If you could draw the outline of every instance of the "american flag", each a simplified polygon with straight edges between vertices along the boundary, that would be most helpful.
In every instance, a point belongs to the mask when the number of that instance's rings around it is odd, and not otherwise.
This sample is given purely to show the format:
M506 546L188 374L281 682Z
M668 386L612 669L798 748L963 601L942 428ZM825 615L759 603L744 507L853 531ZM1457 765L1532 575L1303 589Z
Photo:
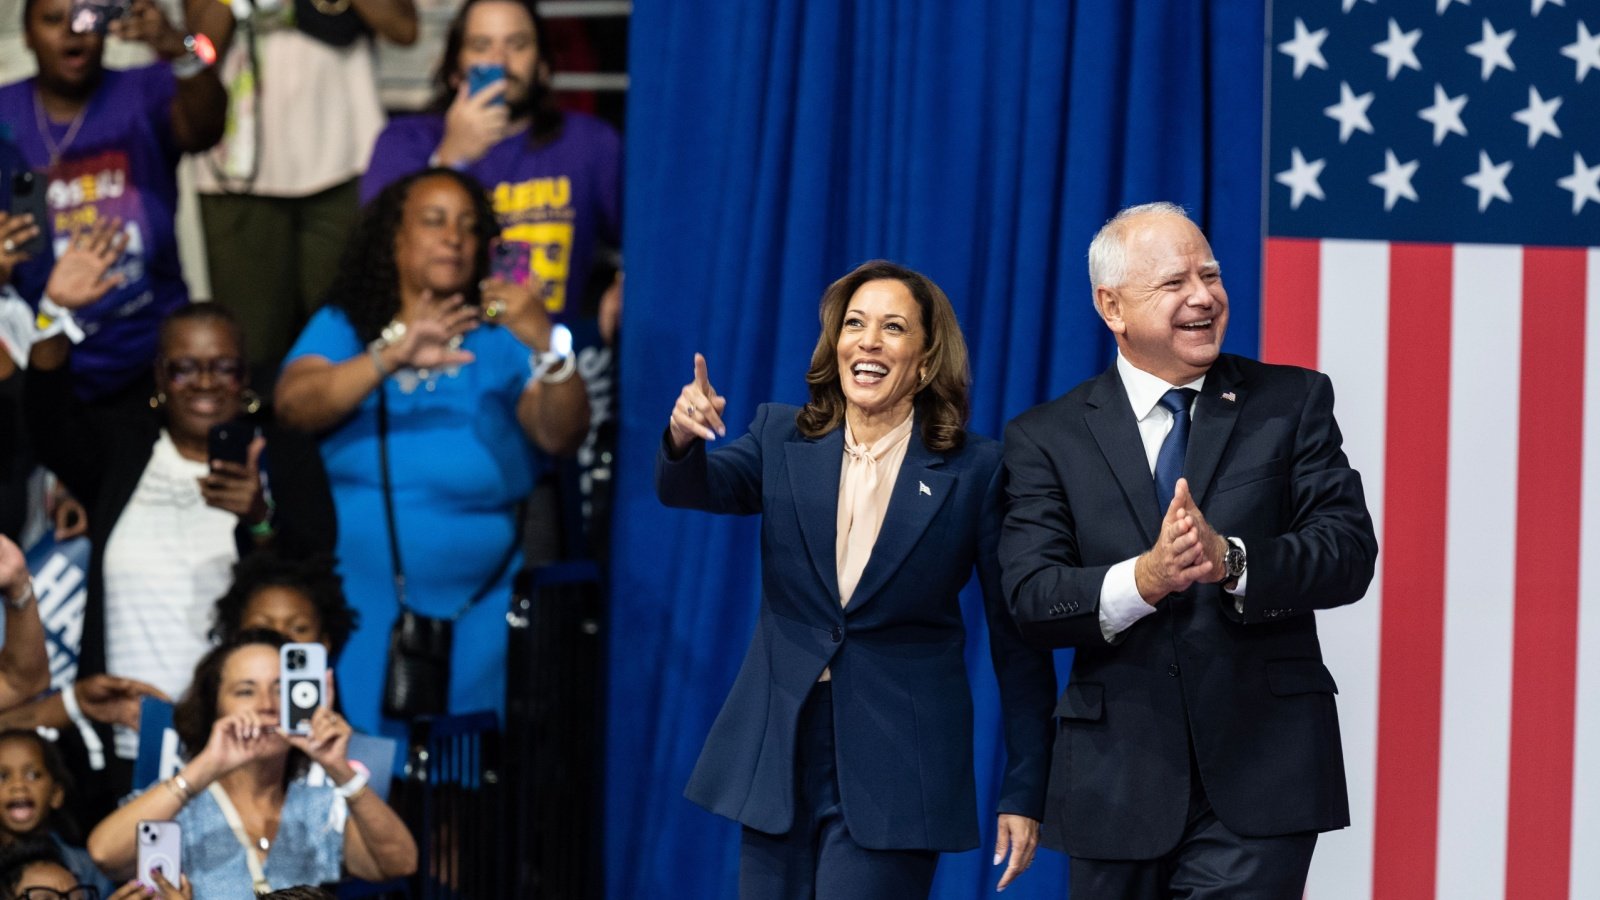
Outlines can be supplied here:
M1271 11L1262 354L1267 360L1313 366L1331 374L1348 454L1363 476L1381 544L1378 578L1363 602L1318 617L1326 657L1338 681L1354 826L1321 839L1306 894L1311 898L1597 898L1600 889L1600 0L1275 0Z

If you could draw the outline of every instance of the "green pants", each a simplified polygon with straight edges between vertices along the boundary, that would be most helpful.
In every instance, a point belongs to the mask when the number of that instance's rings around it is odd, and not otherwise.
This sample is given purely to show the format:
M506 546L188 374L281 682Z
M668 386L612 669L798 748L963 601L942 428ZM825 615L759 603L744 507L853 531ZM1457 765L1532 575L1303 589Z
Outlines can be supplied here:
M213 300L226 306L240 318L255 388L264 395L270 393L272 376L312 313L320 306L337 267L339 256L357 212L358 184L355 179L302 198L202 194L200 198Z

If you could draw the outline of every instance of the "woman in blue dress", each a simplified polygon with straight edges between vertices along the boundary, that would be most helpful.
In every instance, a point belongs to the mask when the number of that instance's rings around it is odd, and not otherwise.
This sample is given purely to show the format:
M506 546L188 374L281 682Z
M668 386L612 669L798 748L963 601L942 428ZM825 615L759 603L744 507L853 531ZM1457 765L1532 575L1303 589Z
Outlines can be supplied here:
M448 169L432 169L398 181L373 199L353 232L325 307L312 318L288 357L276 391L276 410L284 424L318 433L338 515L338 554L348 596L362 621L339 661L345 710L357 729L403 737L404 722L382 717L382 681L390 629L400 610L397 572L403 574L405 604L420 615L454 620L448 711L503 710L507 604L518 555L517 510L548 458L573 453L589 427L586 393L571 358L552 353L553 327L534 286L486 278L490 243L499 226L482 190L470 177Z

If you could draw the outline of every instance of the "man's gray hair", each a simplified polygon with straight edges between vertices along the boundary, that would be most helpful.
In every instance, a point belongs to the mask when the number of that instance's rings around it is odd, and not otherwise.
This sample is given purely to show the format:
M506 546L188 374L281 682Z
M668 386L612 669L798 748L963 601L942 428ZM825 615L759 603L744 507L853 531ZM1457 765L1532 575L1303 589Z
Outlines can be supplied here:
M1092 289L1104 285L1110 287L1120 286L1127 277L1126 222L1133 218L1148 214L1170 215L1188 220L1188 216L1182 206L1166 201L1157 201L1124 208L1114 215L1095 235L1088 249L1088 266Z

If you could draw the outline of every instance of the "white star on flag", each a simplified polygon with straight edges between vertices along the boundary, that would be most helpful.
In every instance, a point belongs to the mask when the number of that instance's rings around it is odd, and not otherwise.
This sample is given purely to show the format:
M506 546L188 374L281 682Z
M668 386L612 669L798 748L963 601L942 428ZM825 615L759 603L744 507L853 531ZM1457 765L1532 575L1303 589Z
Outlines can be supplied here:
M1600 206L1600 164L1590 167L1586 165L1581 154L1574 152L1574 173L1557 180L1557 185L1573 194L1573 214L1577 215L1582 209L1587 201L1592 200Z
M1494 199L1499 199L1509 204L1513 200L1505 185L1505 180L1513 166L1510 160L1495 166L1486 152L1480 150L1478 171L1465 177L1462 182L1478 191L1478 210L1483 213Z
M1437 7L1437 14L1442 16L1451 3L1452 0L1438 0ZM1463 5L1470 5L1470 0L1454 0L1452 1Z
M1395 20L1391 17L1388 22L1388 39L1372 46L1372 51L1387 60L1387 79L1393 81L1401 69L1407 67L1421 72L1421 66L1414 49L1422 34L1421 28L1406 32L1402 32Z
M1515 28L1498 34L1486 18L1482 25L1482 39L1467 46L1467 52L1481 60L1481 78L1486 82L1497 66L1511 72L1516 70L1508 51L1509 46L1516 36Z
M1357 0L1343 0L1342 12L1348 14L1355 4ZM1375 4L1377 0L1364 0L1366 2Z
M1529 85L1529 105L1511 115L1514 120L1525 125L1528 129L1528 148L1534 147L1541 136L1547 134L1558 139L1562 137L1561 130L1553 119L1562 102L1562 98L1556 97L1546 101L1542 99L1536 87Z
M1309 163L1304 158L1299 148L1291 149L1291 168L1275 174L1274 180L1289 187L1291 191L1291 209L1298 209L1305 196L1311 196L1319 200L1324 200L1324 194L1320 186L1318 179L1325 165L1325 159L1318 159Z
M1531 15L1537 17L1541 10L1547 3L1559 6L1565 6L1564 0L1532 0Z
M1576 80L1581 83L1590 69L1600 69L1600 32L1591 35L1584 22L1580 20L1577 24L1577 39L1574 43L1562 46L1560 54L1572 59L1576 62Z
M1329 32L1327 27L1310 33L1306 28L1303 20L1297 17L1294 24L1295 34L1294 39L1278 44L1278 50L1294 58L1294 78L1298 80L1310 65L1327 71L1328 66L1320 49Z
M1412 185L1411 180L1419 165L1418 161L1414 160L1404 164L1399 163L1392 150L1385 149L1385 170L1369 177L1369 183L1382 188L1385 194L1384 207L1386 212L1391 211L1398 199L1402 197L1414 202L1418 202L1418 196Z
M1353 93L1347 82L1340 82L1340 102L1326 107L1323 112L1340 123L1340 142L1345 143L1354 131L1360 130L1370 134L1375 132L1366 113L1376 94L1371 92L1358 96Z
M1419 117L1431 123L1434 127L1433 142L1435 146L1440 145L1448 133L1454 133L1466 137L1468 133L1461 119L1461 113L1468 100L1466 93L1455 98L1449 98L1442 86L1436 83L1434 90L1434 103L1418 112Z

